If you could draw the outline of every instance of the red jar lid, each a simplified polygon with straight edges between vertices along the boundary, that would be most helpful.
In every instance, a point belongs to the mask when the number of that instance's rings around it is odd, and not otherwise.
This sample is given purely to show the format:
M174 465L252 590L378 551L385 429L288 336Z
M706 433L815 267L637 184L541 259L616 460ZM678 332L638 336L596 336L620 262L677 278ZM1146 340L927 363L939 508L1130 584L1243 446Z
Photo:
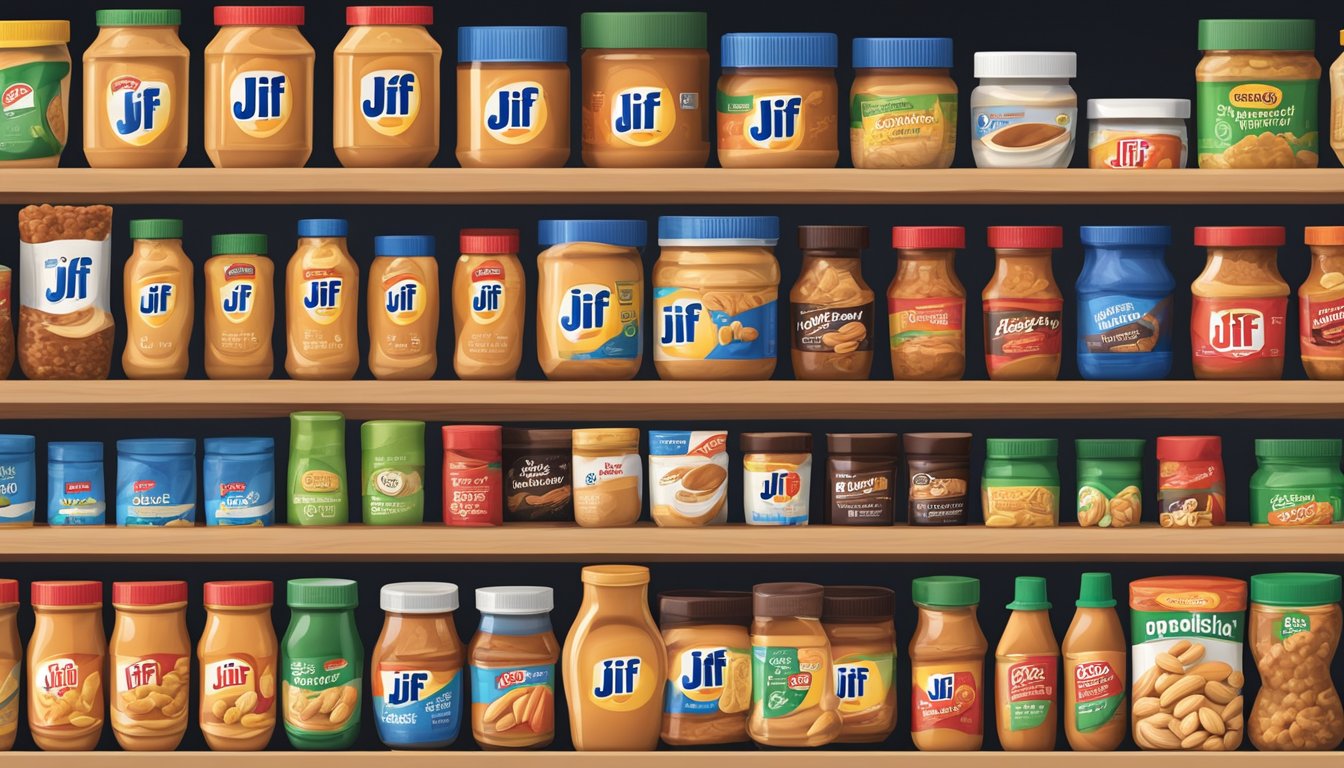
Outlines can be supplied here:
M501 451L502 428L498 426L482 425L457 425L442 427L444 450L485 450L497 452Z
M1275 247L1284 246L1286 239L1285 228L1280 226L1236 226L1232 227L1196 227L1194 231L1194 245L1206 247Z
M217 581L204 584L204 601L206 605L233 607L267 605L273 604L274 586L272 581Z
M353 6L347 8L346 15L347 25L353 26L376 25L412 25L427 26L433 24L433 8L429 6Z
M35 607L61 607L91 605L101 605L103 601L103 587L101 582L91 581L40 581L31 583L31 601Z
M519 246L519 229L500 229L478 228L462 230L460 234L460 251L465 254L514 254L518 252Z
M141 606L154 606L187 601L187 584L183 581L145 581L143 582L114 582L112 593L114 605Z
M988 228L988 245L992 248L1021 249L1054 249L1063 247L1063 229L1057 226L993 226Z
M305 21L305 10L303 6L217 6L214 10L214 22L216 26L302 26Z
M1156 452L1159 460L1180 461L1221 460L1221 438L1217 436L1169 436L1167 437L1158 437L1156 443Z
M18 581L13 579L0 579L0 604L17 603L19 600L19 588Z
M897 249L965 249L965 228L957 226L913 226L911 227L892 227L892 246Z

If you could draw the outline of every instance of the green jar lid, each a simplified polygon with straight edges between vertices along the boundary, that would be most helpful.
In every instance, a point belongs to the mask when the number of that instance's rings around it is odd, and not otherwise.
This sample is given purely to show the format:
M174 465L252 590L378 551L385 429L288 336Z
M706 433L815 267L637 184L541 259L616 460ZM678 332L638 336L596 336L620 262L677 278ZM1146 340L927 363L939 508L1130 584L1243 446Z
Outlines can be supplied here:
M345 418L340 412L315 411L291 413L291 450L314 456L344 457Z
M1080 608L1113 608L1118 604L1113 595L1111 574L1106 572L1089 572L1082 574L1080 586L1079 597L1074 606Z
M361 440L362 452L367 457L375 457L381 455L393 455L406 457L406 464L423 465L425 461L425 422L408 420L375 420L364 422L361 426Z
M1020 576L1015 579L1015 585L1014 600L1005 607L1010 610L1032 611L1049 610L1052 606L1048 600L1046 579L1040 577Z
M703 12L590 12L581 14L581 49L707 49L707 14Z
M134 240L181 239L183 234L183 222L179 219L141 219L129 221L129 236Z
M212 236L212 255L266 255L268 251L268 240L266 235L258 234L222 234Z
M1310 19L1201 19L1198 26L1198 48L1203 51L1220 50L1315 51L1315 21Z
M181 26L181 11L173 9L117 9L115 10L98 10L95 15L96 25L100 27L159 26Z
M1344 453L1344 441L1337 439L1256 439L1255 444L1255 455L1259 458L1340 458Z
M1332 574L1288 572L1281 573L1253 575L1250 580L1250 598L1253 603L1272 606L1299 607L1326 605L1341 602L1341 576Z
M287 605L292 608L317 609L352 609L358 606L358 590L356 582L347 579L325 578L290 579L287 583Z
M1013 439L989 438L986 442L986 450L988 458L1053 458L1058 456L1058 440L1053 438L1035 438Z
M1146 441L1142 439L1077 439L1075 443L1076 455L1078 459L1101 459L1124 458L1139 459L1143 457Z
M917 604L934 607L965 607L978 605L980 598L980 582L976 578L955 576L929 576L914 579L912 586L912 599Z

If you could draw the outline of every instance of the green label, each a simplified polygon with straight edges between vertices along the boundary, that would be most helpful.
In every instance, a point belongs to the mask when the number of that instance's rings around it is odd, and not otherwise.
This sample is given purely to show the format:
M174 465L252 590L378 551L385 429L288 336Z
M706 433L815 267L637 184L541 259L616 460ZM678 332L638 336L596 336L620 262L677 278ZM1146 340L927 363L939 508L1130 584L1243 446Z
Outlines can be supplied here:
M1110 722L1116 715L1126 695L1122 693L1097 700L1077 703L1075 707L1075 721L1080 732L1088 732L1096 730Z
M955 131L957 100L956 94L927 94L896 96L885 96L863 93L857 93L852 96L850 107L851 128L861 129L875 120L890 119L881 122L884 127L898 128L905 127L915 128L936 125L940 119L950 121L951 128Z
M1131 614L1131 630L1132 642L1136 645L1155 640L1163 640L1171 637L1190 638L1194 637L1242 643L1244 634L1244 612L1217 612L1149 611L1133 610Z
M825 684L816 676L824 670L805 670L801 656L815 653L816 649L801 649L794 647L773 647L753 646L753 658L752 662L753 684L752 692L753 702L763 704L763 717L767 719L785 716L799 709L814 685Z
M1339 487L1262 488L1252 486L1250 521L1255 525L1288 526L1315 525L1327 525L1344 520Z
M754 95L736 96L727 94L722 91L717 91L717 112L727 114L747 114L753 112L755 99Z
M289 481L289 503L287 515L289 524L308 525L338 525L349 521L345 466L327 463L319 459L297 456L292 450Z
M1037 700L1012 703L1009 708L1009 727L1011 731L1027 730L1038 727L1044 723L1050 714L1050 701Z
M345 657L316 656L312 657L292 657L284 659L284 702L286 727L328 733L359 727L362 685L359 662Z
M1311 618L1303 613L1290 612L1275 621L1275 626L1280 642L1294 635L1311 630Z
M68 62L33 62L0 70L0 160L8 161L43 158L57 156L61 153L67 133L67 108L62 102L62 84L71 72Z
M364 491L364 523L374 522L397 525L417 525L423 522L424 508L423 467L404 465L375 465L368 473ZM497 471L499 465L490 465Z
M1265 80L1242 82L1197 82L1199 166L1203 168L1273 168L1316 167L1318 158L1317 98L1318 80Z

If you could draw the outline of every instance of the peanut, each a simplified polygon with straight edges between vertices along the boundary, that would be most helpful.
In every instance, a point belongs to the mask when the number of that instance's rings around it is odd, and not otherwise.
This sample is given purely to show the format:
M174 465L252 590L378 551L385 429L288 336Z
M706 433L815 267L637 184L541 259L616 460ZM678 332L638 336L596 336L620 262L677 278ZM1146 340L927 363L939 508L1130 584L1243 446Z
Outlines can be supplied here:
M272 721L272 717L270 714L250 713L241 716L239 723L246 728L253 728L266 725Z
M246 691L237 698L235 705L241 713L246 714L254 711L258 702L258 697L255 691Z
M352 715L352 707L343 702L339 702L331 712L329 716L330 723L339 724L344 722Z

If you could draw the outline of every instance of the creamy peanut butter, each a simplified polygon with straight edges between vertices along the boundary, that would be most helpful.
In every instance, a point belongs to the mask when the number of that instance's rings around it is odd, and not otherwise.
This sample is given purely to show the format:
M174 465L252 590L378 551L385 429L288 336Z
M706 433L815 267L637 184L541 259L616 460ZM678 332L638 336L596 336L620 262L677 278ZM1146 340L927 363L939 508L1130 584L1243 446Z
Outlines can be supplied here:
M130 379L183 379L187 373L194 315L193 264L182 248L182 221L174 219L147 219L130 222L130 236L135 242L133 251L125 266L124 291L127 326L127 341L122 360L124 373Z
M369 366L375 378L393 380L426 380L432 378L438 366L437 346L440 311L439 267L435 254L435 239L431 236L380 236L374 238L374 260L371 266L368 284Z
M212 239L212 257L205 265L205 370L210 379L268 379L273 372L274 364L272 341L275 311L274 264L267 256L267 239L265 235L245 234L215 235Z
M278 644L271 616L274 586L270 581L206 582L204 589L206 624L197 647L201 677L199 725L208 746L215 751L254 751L264 749L270 741L276 724Z
M285 368L291 378L309 380L345 380L352 379L359 366L358 323L359 286L359 268L347 248L348 223L342 219L303 219L298 224L299 244L287 265L286 284L286 319L288 347Z
M723 167L833 167L838 159L838 88L835 76L838 41L833 33L734 33L722 36L722 73L717 85L718 160Z
M171 168L179 166L188 147L189 51L179 38L180 10L139 10L101 10L95 15L100 34L84 53L84 151L90 167L144 167Z
M662 740L674 746L723 744L748 741L746 723L751 701L752 679L749 628L752 617L752 597L750 593L704 590L663 592L659 596L660 624L668 655L668 671L662 730Z
M102 684L107 666L107 643L102 621L102 583L90 581L40 581L32 583L32 602L35 615L34 630L27 649L28 699L28 720L34 742L43 751L88 751L95 748L101 736L107 698Z
M665 527L699 526L724 523L727 517L728 457L726 446L728 433L722 430L688 431L654 430L649 432L649 488L651 517L657 525Z
M186 626L187 584L181 581L117 582L113 584L113 602L116 609L116 621L109 647L111 718L113 732L122 748L129 751L171 751L177 748L185 732L190 689L191 645Z
M633 428L593 428L573 430L573 501L575 520L582 527L615 527L632 525L640 518L643 498L643 477L639 450L640 430Z
M1064 638L1062 646L1064 669L1063 686L1064 728L1070 747L1075 751L1113 751L1122 743L1128 729L1126 698L1127 662L1126 637L1118 619L1109 573L1083 573L1076 612Z
M973 578L952 576L917 577L912 584L912 596L918 610L918 622L910 643L912 701L911 730L915 746L922 751L977 751L982 747L985 686L983 678L987 641L980 629L975 613L979 599L979 581Z
M892 590L881 587L841 586L825 588L822 620L831 648L834 666L835 689L843 725L836 741L842 743L872 743L884 741L895 729L897 712L897 689L895 685L896 637L894 622L895 599Z
M850 132L851 158L855 168L946 168L951 166L956 151L958 87L951 77L953 41L949 38L855 38L853 45L855 76L850 95Z
M1285 353L1288 296L1292 292L1277 268L1277 249L1286 241L1283 227L1196 227L1194 244L1208 249L1205 268L1191 285L1192 301L1191 334L1194 374L1197 379L1279 379L1282 375Z
M463 167L562 167L570 157L570 71L568 65L567 28L559 26L539 27L508 26L504 27L460 27L458 32L457 99L457 159Z
M521 362L526 301L526 279L518 256L519 234L516 229L469 229L462 231L459 238L461 253L453 272L453 316L455 335L454 370L459 378L473 380L512 380Z

